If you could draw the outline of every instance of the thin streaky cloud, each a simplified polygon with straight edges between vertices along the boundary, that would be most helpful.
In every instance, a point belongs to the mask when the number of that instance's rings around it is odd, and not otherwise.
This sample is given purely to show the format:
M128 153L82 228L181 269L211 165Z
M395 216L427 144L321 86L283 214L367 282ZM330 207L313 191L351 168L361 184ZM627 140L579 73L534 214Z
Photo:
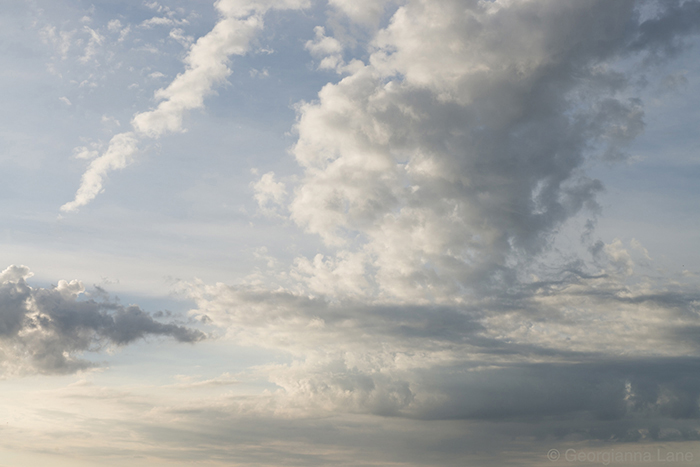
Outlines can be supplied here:
M68 212L74 211L92 201L103 189L104 178L109 172L123 168L130 164L138 150L138 143L145 137L157 139L168 133L181 131L183 115L190 110L204 107L204 98L212 93L215 86L225 81L230 74L229 61L231 55L243 55L248 52L251 39L263 28L262 16L270 8L299 8L305 3L286 0L277 2L272 1L261 5L244 1L222 0L215 4L222 17L212 30L193 44L184 60L187 69L180 74L165 88L159 89L155 94L155 98L161 101L154 110L137 113L131 121L134 130L116 135L112 138L106 151L91 163L81 180L81 184L73 200L61 206L61 211ZM96 33L91 30L94 41L98 42Z

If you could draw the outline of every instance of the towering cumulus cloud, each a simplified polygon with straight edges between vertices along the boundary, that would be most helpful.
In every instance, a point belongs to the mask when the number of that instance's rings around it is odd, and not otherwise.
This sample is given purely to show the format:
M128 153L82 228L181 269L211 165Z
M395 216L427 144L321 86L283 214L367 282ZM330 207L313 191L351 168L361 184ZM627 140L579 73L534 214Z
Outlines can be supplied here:
M401 3L387 26L375 33L366 63L320 91L317 101L300 105L294 156L304 171L288 209L295 223L322 239L329 254L297 259L290 273L278 276L280 287L268 290L258 283L247 286L193 286L191 293L201 312L226 328L238 342L291 352L294 363L264 368L278 388L275 410L292 413L302 407L312 413L347 412L429 419L451 419L526 422L548 417L537 436L570 435L603 439L660 438L653 426L661 420L681 438L695 437L681 417L698 417L698 296L696 280L640 279L635 272L648 258L638 241L599 243L590 232L599 208L595 198L604 186L586 173L586 165L624 160L625 146L644 130L644 103L636 95L635 74L650 70L682 51L687 36L699 31L700 7L697 2L661 2L644 11L634 1L410 1ZM584 257L548 258L558 230L574 219L588 229L582 237ZM340 39L328 53L339 55ZM506 423L496 430L516 430Z
M74 211L90 202L102 191L104 176L110 171L124 168L131 163L138 149L138 141L145 137L158 138L169 132L182 130L182 119L186 111L202 107L206 96L212 92L214 86L223 82L231 72L228 65L230 55L244 55L248 50L250 41L263 26L262 15L271 8L286 9L303 7L307 0L272 0L261 2L242 0L218 0L216 7L222 17L212 30L192 45L185 60L186 70L175 78L169 86L157 91L155 97L161 101L156 109L136 114L132 121L133 131L117 134L111 140L106 151L91 162L82 179L74 200L61 206L61 211Z
M372 265L380 292L393 297L436 297L487 286L506 288L551 241L552 233L567 220L586 208L592 217L597 208L595 196L603 187L583 172L586 161L624 158L624 146L644 129L642 102L629 93L632 76L618 64L624 58L637 63L660 57L680 44L679 35L698 27L686 23L683 14L697 14L694 2L661 4L662 16L641 22L635 2L517 2L411 1L397 10L389 26L376 34L368 64L336 84L325 85L317 102L302 106L298 122L299 140L293 151L306 174L291 206L292 217L309 231L320 235L328 245L342 246L359 235L363 254Z
M58 286L48 289L30 287L25 280L32 275L25 266L11 266L0 273L0 367L4 376L15 373L68 373L91 367L92 363L79 357L81 353L110 345L124 345L150 335L170 336L181 342L197 342L206 336L197 330L174 324L164 324L154 320L152 316L135 306L126 307L113 303L91 300L77 300L86 291L79 281L59 281Z

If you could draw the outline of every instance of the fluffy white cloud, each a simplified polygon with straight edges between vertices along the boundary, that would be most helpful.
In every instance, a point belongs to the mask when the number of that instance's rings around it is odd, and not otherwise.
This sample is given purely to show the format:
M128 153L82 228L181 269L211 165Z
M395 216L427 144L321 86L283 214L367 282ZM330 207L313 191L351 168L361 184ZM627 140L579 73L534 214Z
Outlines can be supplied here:
M131 122L137 131L150 137L157 138L168 132L181 131L183 114L188 110L202 107L205 97L211 93L214 85L222 82L231 72L227 64L231 54L241 55L247 51L250 39L262 26L262 20L258 15L245 18L226 18L217 23L213 30L196 42L191 48L185 60L187 68L185 72L177 76L168 87L157 91L155 97L162 101L154 110L137 114Z
M336 37L326 36L325 28L319 25L314 29L315 35L314 39L306 42L305 47L316 59L320 60L318 64L318 69L323 70L333 70L340 74L351 73L363 68L363 63L357 59L352 60L347 64L343 58L343 45Z
M616 65L622 59L645 63L670 37L648 35L654 25L682 20L674 7L640 24L634 3L567 2L437 2L410 1L397 9L388 26L376 33L368 63L338 83L325 85L317 101L299 107L298 140L293 153L306 172L290 206L292 218L309 232L317 234L329 245L338 246L359 240L381 295L429 300L487 289L509 287L550 244L555 230L580 212L594 217L598 209L595 197L603 185L585 175L584 164L600 157L613 161L624 157L623 147L643 130L643 103L628 94L630 78ZM319 29L316 41L306 45L313 52L337 53Z
M329 4L346 15L355 22L366 25L376 25L384 12L387 4L392 3L392 0L329 0Z
M263 213L270 213L274 212L274 206L281 206L287 193L284 183L276 181L274 172L268 172L262 176L259 180L252 185L254 192L254 197Z
M103 190L103 180L106 174L110 171L124 168L132 162L134 156L138 150L138 136L133 132L124 132L116 135L112 138L106 151L94 159L92 161L83 175L81 180L81 184L75 196L75 199L61 206L61 210L66 212L73 211L86 204L96 197ZM85 154L81 150L80 154Z

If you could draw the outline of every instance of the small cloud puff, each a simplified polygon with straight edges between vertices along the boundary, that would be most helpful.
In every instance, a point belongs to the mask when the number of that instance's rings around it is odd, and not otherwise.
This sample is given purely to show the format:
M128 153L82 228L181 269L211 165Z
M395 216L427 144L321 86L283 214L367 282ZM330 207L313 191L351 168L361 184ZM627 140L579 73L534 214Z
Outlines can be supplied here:
M276 181L274 172L268 172L261 177L257 182L251 184L254 191L254 197L257 202L260 209L263 213L270 213L274 212L275 206L280 206L282 205L287 193L284 183Z

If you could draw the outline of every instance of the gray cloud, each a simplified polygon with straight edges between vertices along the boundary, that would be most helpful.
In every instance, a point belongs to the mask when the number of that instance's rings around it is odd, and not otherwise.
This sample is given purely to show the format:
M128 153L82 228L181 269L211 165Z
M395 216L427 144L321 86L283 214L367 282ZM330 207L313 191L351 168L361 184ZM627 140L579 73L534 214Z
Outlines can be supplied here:
M420 412L420 416L432 418L463 418L468 419L538 421L544 419L567 420L581 424L575 429L584 430L586 420L612 421L624 419L634 421L640 426L666 419L669 424L678 419L698 419L700 415L696 400L700 394L700 380L696 376L699 363L697 357L677 357L679 358L621 359L591 361L574 364L523 364L476 372L462 378L456 368L447 369L441 377L428 373L425 381L441 381L441 390L449 394L450 402Z
M618 440L659 439L659 422L685 440L697 437L697 417L700 382L690 376L697 364L697 285L635 276L641 264L620 240L595 244L590 220L584 238L592 258L548 258L560 227L583 212L594 218L600 209L595 198L604 186L586 173L588 164L624 160L626 146L644 131L644 102L635 95L635 75L677 55L685 39L698 31L682 14L698 19L697 2L666 4L650 18L642 18L640 2L432 2L415 0L400 5L388 26L377 33L367 63L338 83L325 85L317 101L299 106L298 141L293 152L305 173L290 205L290 217L309 232L318 234L336 255L298 261L292 271L300 281L282 293L242 288L213 288L195 295L202 310L243 340L288 349L296 360L286 368L269 368L268 378L280 387L280 404L338 411L441 420L449 419L528 424L546 420L540 434Z
M202 332L182 325L161 323L135 305L124 306L106 301L96 301L92 299L79 300L78 296L85 290L79 282L60 281L56 288L31 288L24 279L32 275L25 266L10 266L0 276L0 348L2 355L0 362L6 373L68 373L91 367L92 363L79 357L84 351L95 351L109 345L122 346L148 336L170 336L181 342L196 342L206 337Z
M662 59L675 56L688 47L687 42L688 35L697 33L700 29L697 19L700 15L700 4L693 1L687 1L671 0L673 1L653 2L656 7L660 10L656 16L641 23L630 48L635 51L643 51L648 53L656 59Z
M697 439L698 419L685 416L698 390L692 388L698 368L698 359L613 360L578 365L538 364L467 373L455 367L423 374L427 383L447 394L443 406L436 403L423 412L407 418L389 412L389 416L347 415L337 411L320 416L303 412L284 412L275 403L280 397L271 395L255 398L225 394L217 398L192 400L184 407L174 407L168 399L152 399L146 411L141 404L134 404L134 395L105 393L104 388L88 386L69 388L67 396L110 407L109 416L99 414L78 420L70 427L80 433L113 425L116 417L122 429L112 432L121 456L150 455L173 462L211 460L243 464L278 465L380 465L391 462L412 465L535 465L544 463L547 450L553 447L628 450L694 450L692 445L672 447L664 443ZM85 452L86 445L77 443L74 437L67 440L76 444L72 451ZM153 443L132 443L133 436Z
M438 2L404 1L385 28L377 31L365 66L345 69L348 76L323 88L317 101L299 105L295 156L304 172L289 204L290 219L324 241L329 254L297 259L290 271L267 279L275 285L194 286L189 290L199 313L208 317L238 343L286 352L293 361L255 367L254 375L277 386L270 396L229 402L232 412L294 417L367 416L409 419L411 423L448 422L515 439L597 440L609 442L695 440L700 432L698 361L698 284L638 273L652 260L635 257L638 241L597 243L588 220L581 250L588 248L591 257L552 254L559 230L582 214L594 218L600 211L596 197L605 187L586 171L591 164L624 160L626 146L644 131L644 102L636 94L636 75L676 56L684 39L697 31L677 15L696 15L694 6L679 3L659 8L654 17L642 18L639 2Z
M644 103L632 94L634 76L650 66L649 57L673 57L678 43L697 31L697 3L665 3L652 18L641 20L638 1L520 2L508 4L452 1L438 2L408 1L397 10L388 26L376 34L368 63L337 84L324 86L318 101L300 106L295 156L306 172L290 206L292 218L307 230L320 235L329 245L354 250L370 271L379 292L396 297L428 298L472 291L490 293L514 284L537 256L549 248L558 228L583 211L594 217L600 211L595 198L604 186L586 174L586 165L599 159L616 162L627 157L624 148L644 130ZM633 64L620 66L620 59Z
M558 279L543 281L488 298L449 305L374 304L358 301L331 302L325 297L312 298L283 291L272 292L252 287L203 286L190 292L198 304L198 311L229 330L230 337L243 345L256 345L291 353L294 363L260 368L259 374L278 385L279 409L303 406L312 413L328 411L388 415L422 419L450 419L533 422L546 418L570 425L569 432L584 432L590 419L600 426L604 422L640 428L664 420L674 427L678 418L695 418L692 405L700 388L700 380L688 378L697 362L698 297L694 286L669 285L674 291L625 284L625 277L605 274L586 274L569 266Z

